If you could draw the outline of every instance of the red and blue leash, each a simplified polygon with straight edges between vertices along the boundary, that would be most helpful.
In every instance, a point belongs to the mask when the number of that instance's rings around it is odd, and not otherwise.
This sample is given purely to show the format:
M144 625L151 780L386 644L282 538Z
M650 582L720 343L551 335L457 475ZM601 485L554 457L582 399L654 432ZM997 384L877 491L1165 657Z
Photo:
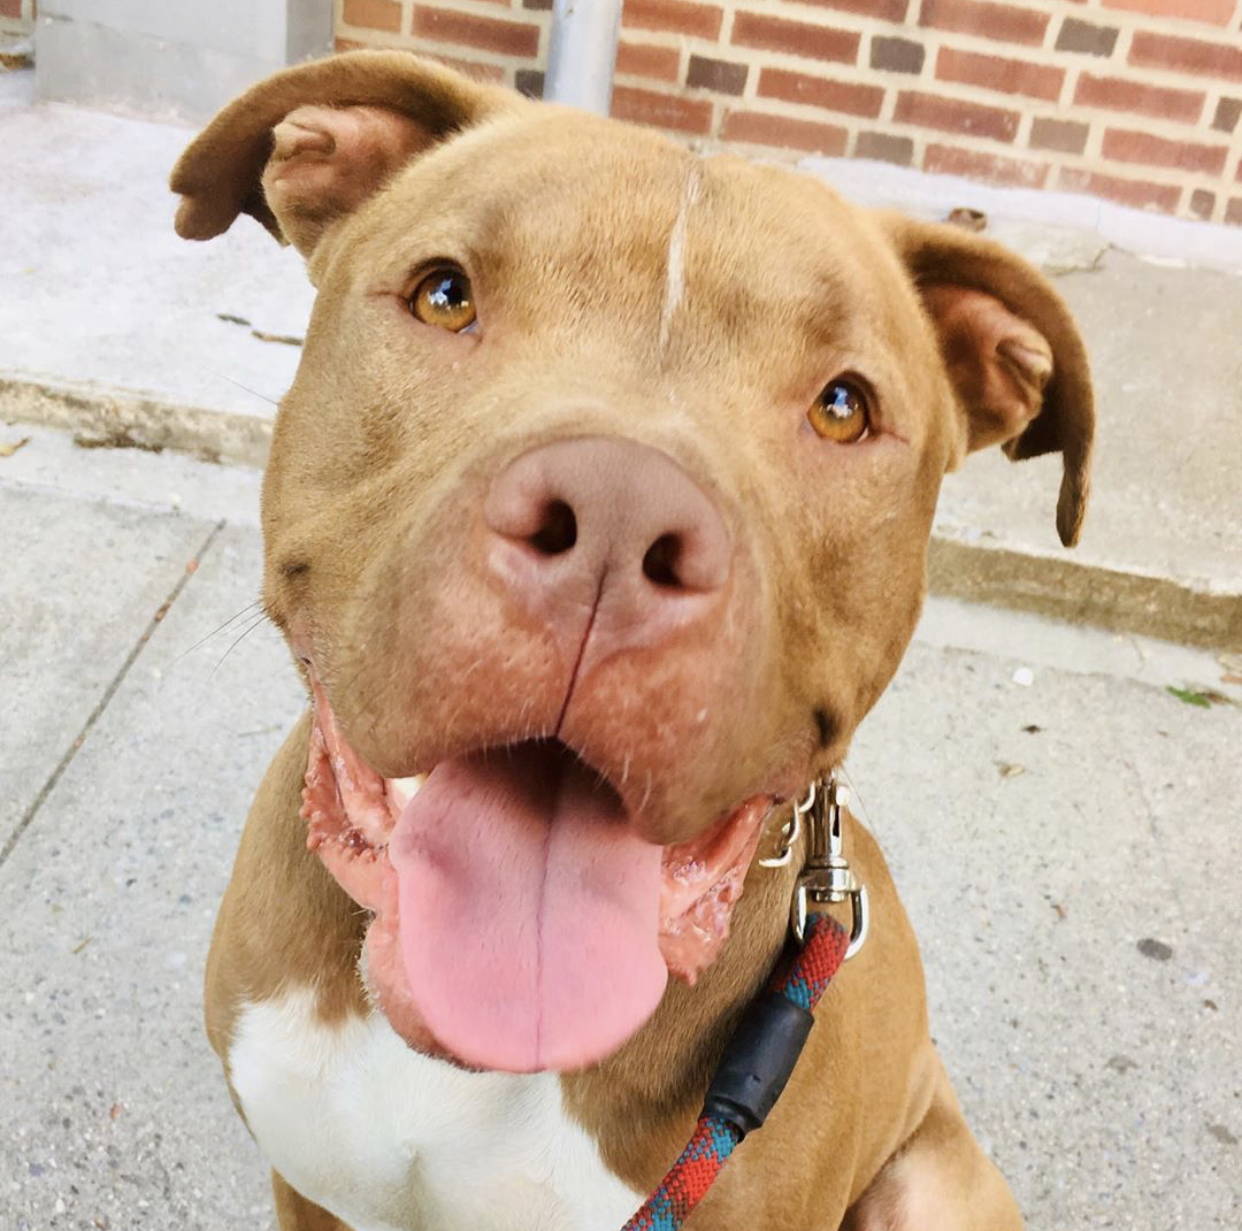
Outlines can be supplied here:
M818 913L807 916L804 944L775 975L766 992L751 1005L729 1043L709 1089L696 1129L688 1145L647 1201L624 1226L621 1231L678 1231L714 1183L727 1160L748 1132L761 1125L787 1083L815 1020L812 1012L844 960L851 941L850 933L830 915Z

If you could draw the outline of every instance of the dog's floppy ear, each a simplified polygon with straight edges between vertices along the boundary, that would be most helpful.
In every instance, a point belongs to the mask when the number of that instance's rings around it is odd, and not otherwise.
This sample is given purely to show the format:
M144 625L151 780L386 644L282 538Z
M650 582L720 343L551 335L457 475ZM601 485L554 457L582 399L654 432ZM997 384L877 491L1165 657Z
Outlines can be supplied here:
M879 217L913 279L936 330L948 374L966 418L966 447L971 450L999 443L1012 461L1060 450L1064 469L1057 511L1057 529L1067 547L1078 541L1088 495L1094 420L1093 396L1086 351L1069 311L1048 281L1034 267L995 243L952 225L919 222L887 211Z
M479 84L448 68L400 51L356 51L298 65L267 78L225 107L183 153L172 173L170 187L183 198L176 216L176 230L184 238L207 239L224 232L241 212L252 214L281 242L291 242L307 257L330 225L357 207L410 159L455 132L496 114L527 105L515 92Z

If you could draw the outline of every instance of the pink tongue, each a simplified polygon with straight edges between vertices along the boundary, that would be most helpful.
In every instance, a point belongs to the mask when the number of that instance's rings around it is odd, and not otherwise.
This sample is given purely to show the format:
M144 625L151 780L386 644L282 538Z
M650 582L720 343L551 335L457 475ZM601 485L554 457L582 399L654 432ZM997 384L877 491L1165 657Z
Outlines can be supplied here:
M635 837L615 796L569 755L549 745L533 745L441 763L404 809L389 840L389 854L398 880L400 945L410 992L429 1029L448 1050L470 1065L518 1072L581 1067L609 1055L639 1028L659 1004L668 975L658 944L662 849Z

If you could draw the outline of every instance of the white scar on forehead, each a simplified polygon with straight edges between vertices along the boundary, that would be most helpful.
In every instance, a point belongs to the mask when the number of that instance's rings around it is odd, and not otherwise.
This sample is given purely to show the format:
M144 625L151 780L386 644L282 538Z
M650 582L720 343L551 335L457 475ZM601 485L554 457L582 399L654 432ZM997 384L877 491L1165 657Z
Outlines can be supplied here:
M699 200L701 185L701 169L696 160L689 168L683 191L680 207L670 235L666 259L666 281L665 298L660 320L659 349L664 352L669 340L672 319L684 296L684 274L685 246L690 208Z

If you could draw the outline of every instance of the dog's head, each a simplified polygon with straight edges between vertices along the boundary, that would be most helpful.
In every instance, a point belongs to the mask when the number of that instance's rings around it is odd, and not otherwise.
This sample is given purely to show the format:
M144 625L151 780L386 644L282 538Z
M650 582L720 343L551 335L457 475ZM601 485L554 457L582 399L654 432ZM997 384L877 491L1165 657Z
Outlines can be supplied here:
M842 757L854 728L890 679L914 627L923 595L926 547L941 477L971 449L997 443L1016 459L1059 449L1065 460L1057 523L1066 544L1076 540L1086 495L1093 408L1083 348L1063 304L1036 271L990 242L954 229L858 210L809 177L725 157L699 158L653 132L518 98L402 53L360 52L284 71L231 104L189 148L173 174L181 235L208 239L246 211L304 254L319 292L300 369L279 413L264 493L265 603L306 672L317 710L304 804L312 843L343 887L375 916L367 938L368 979L393 1023L412 1042L475 1064L516 1070L581 1066L616 1049L654 1010L670 970L692 980L717 954L769 813Z

